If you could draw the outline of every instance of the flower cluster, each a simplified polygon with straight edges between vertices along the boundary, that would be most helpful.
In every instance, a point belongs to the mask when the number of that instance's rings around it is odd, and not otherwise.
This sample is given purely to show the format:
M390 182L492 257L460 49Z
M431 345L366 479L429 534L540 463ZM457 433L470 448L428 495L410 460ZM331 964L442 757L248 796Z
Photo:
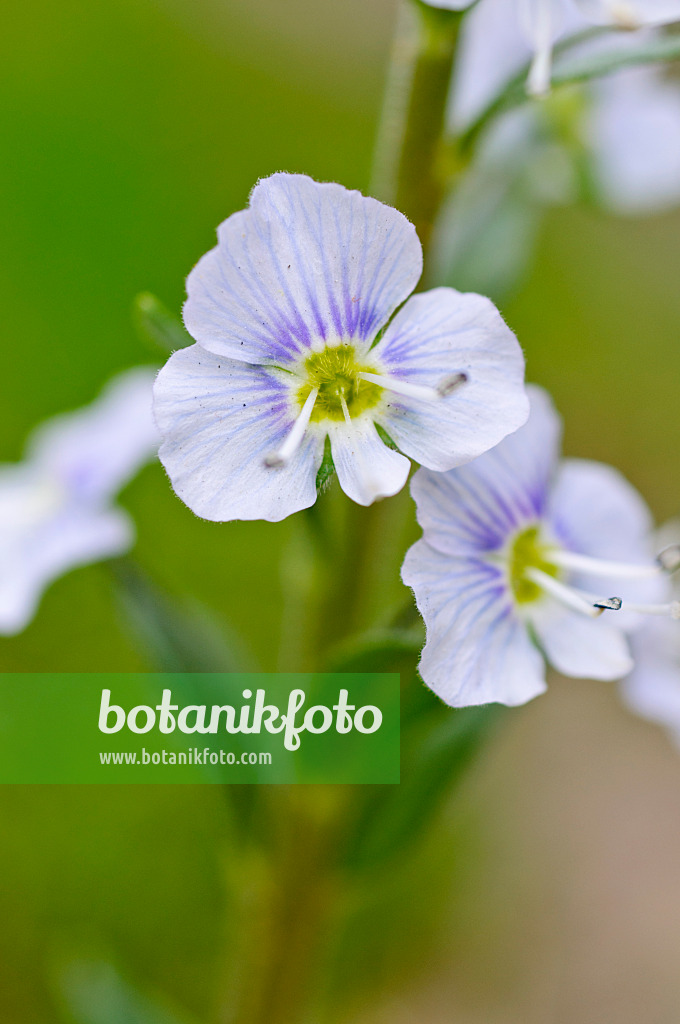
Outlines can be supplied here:
M488 27L490 37L498 44L503 40L510 44L505 51L498 45L487 56L489 73L495 75L511 69L514 62L513 42L517 35L534 53L528 83L529 91L537 95L546 93L550 84L553 45L560 36L585 25L606 26L630 31L652 26L664 25L680 20L680 0L478 0L469 18L477 17ZM425 0L430 6L459 11L472 7L474 0ZM497 55L501 59L498 64L492 58ZM505 28L509 32L504 36L501 31Z
M428 634L419 669L425 682L450 705L521 704L545 689L545 659L566 675L612 680L628 676L634 669L628 637L646 610L665 616L671 629L679 607L666 597L666 574L680 563L677 547L668 549L662 564L653 557L651 516L639 495L613 468L582 460L559 461L561 423L545 391L523 386L523 359L516 340L488 299L442 287L407 299L421 275L422 253L412 225L395 210L336 185L319 184L304 176L277 174L256 186L248 209L230 217L218 230L218 246L201 259L188 278L185 324L197 343L174 353L155 383L155 412L163 440L159 453L178 495L201 517L218 520L259 518L278 520L313 503L325 446L345 493L362 505L395 492L405 483L410 463L393 445L421 464L411 486L424 536L407 553L402 579L413 588Z
M501 159L505 165L521 163L528 188L532 188L539 200L565 201L577 194L584 180L602 203L617 213L634 214L662 208L680 200L680 85L659 66L624 68L610 75L574 87L539 104L527 104L493 124L476 161L483 167L487 162ZM452 117L456 131L464 130L523 66L532 51L526 33L521 30L514 5L505 0L482 0L465 17L452 97ZM564 11L561 19L553 22L557 38L571 40L568 52L572 65L587 58L624 55L639 42L640 33L606 33L594 36L583 30L588 29L587 10L597 23L604 23L604 10L595 18L595 5L583 5L583 10ZM640 5L635 24L650 26L680 18L680 2L663 5ZM655 38L654 28L641 33L645 39Z

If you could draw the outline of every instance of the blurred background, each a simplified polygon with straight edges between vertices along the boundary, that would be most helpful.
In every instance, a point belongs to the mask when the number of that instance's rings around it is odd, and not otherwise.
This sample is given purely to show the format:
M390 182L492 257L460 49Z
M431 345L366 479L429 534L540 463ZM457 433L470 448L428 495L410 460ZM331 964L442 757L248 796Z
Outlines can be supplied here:
M2 342L0 346L0 461L16 461L33 424L57 412L87 403L116 370L155 358L134 333L130 312L134 294L149 289L178 312L188 269L213 244L216 224L243 205L257 178L283 168L366 190L395 10L394 0L156 0L23 0L5 21L0 46L0 182ZM420 937L413 982L399 987L377 951L355 946L355 960L387 979L381 1000L358 1002L347 1018L367 1024L451 1021L462 1024L674 1024L680 1017L680 755L660 731L634 719L620 707L614 685L555 681L547 696L512 713L448 810L433 874L415 881L409 897L431 902L438 926ZM63 1020L53 982L63 960L85 953L106 959L137 987L183 1009L185 1019L206 1019L212 1012L225 918L220 851L229 827L218 787L4 788L0 793L0 1018L10 1024L50 1024ZM660 521L680 511L678 384L680 372L680 215L625 222L585 209L559 209L547 218L530 278L502 310L527 353L529 378L549 387L565 417L567 452L613 462L643 491ZM247 645L270 635L264 668L275 668L281 612L280 557L295 525L202 523L174 497L159 466L150 466L121 498L139 525L136 558L167 593L189 594L216 610ZM108 567L100 565L71 573L50 588L32 625L19 637L0 640L0 671L135 670L151 667L124 631ZM375 900L393 934L408 928L408 911L386 879ZM384 582L393 598L405 597L395 577Z

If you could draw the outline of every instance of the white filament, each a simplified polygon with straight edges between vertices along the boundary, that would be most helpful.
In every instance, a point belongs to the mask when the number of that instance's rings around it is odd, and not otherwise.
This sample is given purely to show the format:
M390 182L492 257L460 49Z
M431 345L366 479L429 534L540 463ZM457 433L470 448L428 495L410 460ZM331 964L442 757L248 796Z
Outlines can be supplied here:
M290 432L278 451L271 454L265 458L265 465L269 468L281 468L288 463L299 447L309 424L313 409L319 391L318 387L311 390Z

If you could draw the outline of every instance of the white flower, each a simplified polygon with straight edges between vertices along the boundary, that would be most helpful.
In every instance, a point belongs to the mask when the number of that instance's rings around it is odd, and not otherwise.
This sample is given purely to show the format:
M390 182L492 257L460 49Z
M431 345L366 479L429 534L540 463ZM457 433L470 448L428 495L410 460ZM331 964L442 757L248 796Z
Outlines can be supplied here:
M151 413L151 390L154 372L144 367L124 372L112 380L97 401L80 410L55 417L39 426L31 435L24 462L0 466L0 634L19 633L33 617L42 592L53 580L75 567L125 552L134 541L134 526L128 514L110 503L116 494L143 464L153 456L159 441Z
M582 23L631 30L668 24L680 20L680 0L478 0L464 24L464 32L472 24L484 42L480 27L484 27L488 45L486 53L486 76L502 82L498 75L508 68L511 50L516 49L518 42L523 48L528 47L533 54L528 84L529 91L538 95L547 92L550 86L553 44L563 33L576 30ZM459 11L472 7L473 0L423 0L431 6Z
M382 442L380 429L407 455L435 470L447 469L476 457L526 420L528 405L523 386L523 358L517 341L489 299L443 287L411 298L390 318L415 287L422 270L422 250L413 226L398 211L336 184L320 184L303 175L276 174L256 185L248 209L235 214L218 227L218 246L203 257L188 277L184 321L198 344L174 353L155 384L155 413L163 439L159 454L177 494L198 516L217 521L259 518L276 521L315 503L317 477L327 437L341 487L354 500L363 505L401 490L409 471L409 460Z
M645 213L673 205L680 200L680 86L659 67L627 68L547 98L546 103L528 105L499 120L490 130L478 158L484 166L491 159L514 165L523 153L528 188L551 196L550 201L570 201L574 196L580 164L588 164L587 172L599 200L618 214ZM522 66L531 51L506 0L482 0L464 22L453 96L452 118L458 130L464 129ZM627 33L610 34L583 42L571 51L571 59L581 60L596 53L619 52L635 45L635 37ZM502 152L509 134L503 123L509 119L524 126L521 133L515 127L514 136L521 148L513 152ZM565 34L577 32L588 24L573 10L564 24Z
M659 610L661 614L651 617L632 635L632 645L635 663L633 671L621 684L621 690L624 700L633 711L666 727L680 746L680 622L665 615L663 605ZM662 550L680 543L680 521L672 521L660 530L657 536L657 547ZM667 598L674 602L675 615L680 617L680 581L675 581L673 586L669 580Z
M649 513L642 499L616 470L598 463L576 459L558 460L561 424L545 392L532 386L529 423L472 464L440 475L421 468L411 484L423 537L407 553L402 572L404 582L412 587L428 633L420 665L421 678L450 706L463 706L497 702L512 705L524 703L545 690L544 657L564 675L601 679L621 678L633 667L624 632L638 617L615 610L630 597L654 600L663 581L662 568L651 558Z

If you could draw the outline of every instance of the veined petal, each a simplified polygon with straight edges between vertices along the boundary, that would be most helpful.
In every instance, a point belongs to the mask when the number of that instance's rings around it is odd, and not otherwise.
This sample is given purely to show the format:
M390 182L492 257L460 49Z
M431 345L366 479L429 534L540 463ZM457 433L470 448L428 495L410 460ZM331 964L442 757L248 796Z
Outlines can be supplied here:
M414 590L417 604L426 624L427 638L420 664L420 673L424 681L449 705L459 707L497 702L509 705L523 704L545 691L543 658L530 640L526 628L515 616L502 573L497 569L476 559L452 558L434 550L423 540L418 540L407 553L402 572L403 581Z
M674 205L680 200L680 88L676 81L664 79L658 71L646 67L627 70L597 83L596 100L592 105L589 128L590 144L604 201L614 210L626 214L647 213Z
M40 472L56 480L70 492L76 500L97 504L115 495L145 463L155 457L160 440L152 414L152 386L156 371L149 367L135 367L114 377L96 400L84 408L49 419L38 427L29 438L27 456Z
M443 473L420 469L413 478L411 489L417 508L417 517L429 544L440 551L455 555L464 552L487 552L501 548L512 534L524 525L536 522L544 515L547 505L549 489L556 466L561 434L561 423L546 392L535 386L527 388L532 410L527 423L495 448L468 465Z
M551 494L549 516L555 534L568 549L595 558L635 564L650 564L655 553L652 537L653 523L650 511L636 489L614 467L588 460L566 459L561 462ZM584 574L573 574L572 582L586 590L599 592L604 597L619 596L625 599L638 602L652 602L666 600L664 579L625 581L619 579L593 578ZM616 613L622 625L629 626L628 615Z
M505 0L480 0L464 19L461 29L459 53L454 74L454 87L452 103L452 117L456 127L463 128L472 121L522 67L532 52L525 33L521 30L516 2Z
M316 346L341 341L367 346L398 305L412 292L422 272L422 250L413 226L397 210L334 183L319 184L306 176L279 173L261 181L252 192L249 208L230 217L218 229L218 246L205 255L189 275L184 317L188 331L205 348L220 355L255 363L285 365Z
M24 527L13 536L5 534L2 542L3 556L0 571L0 635L13 635L24 629L32 619L43 592L50 583L71 569L125 553L134 543L134 526L128 515L120 509L92 510L76 505L61 509L51 517L36 522L28 528Z
M330 438L332 455L340 486L349 497L360 505L368 506L379 498L393 495L402 489L407 480L410 469L409 460L383 443L378 434L372 420L367 416L362 416L348 424L329 421L325 424Z
M475 294L462 294L450 288L438 288L411 298L397 315L373 351L391 376L414 383L434 387L448 376L459 371L467 374L467 383L446 398L430 401L391 395L379 413L378 420L402 451L426 467L439 471L447 470L478 457L524 423L528 417L529 405L524 386L524 358L518 342L490 300Z
M621 682L621 694L626 704L636 713L665 726L672 732L676 742L680 745L680 623L669 619L651 619L631 639L635 665L631 674Z
M215 521L262 519L276 521L313 504L316 499L316 475L323 456L323 434L311 424L296 451L283 467L271 468L264 460L279 449L288 435L299 412L292 405L285 375L209 353L196 344L175 353L159 374L154 389L154 410L163 441L159 454L177 494L199 517Z
M594 24L605 25L618 25L625 28L633 28L648 25L660 25L680 21L680 0L575 0L577 6L586 18Z
M624 633L602 617L593 619L563 607L547 598L531 605L530 617L533 628L549 662L561 673L569 677L603 680L620 679L631 671L633 663Z

